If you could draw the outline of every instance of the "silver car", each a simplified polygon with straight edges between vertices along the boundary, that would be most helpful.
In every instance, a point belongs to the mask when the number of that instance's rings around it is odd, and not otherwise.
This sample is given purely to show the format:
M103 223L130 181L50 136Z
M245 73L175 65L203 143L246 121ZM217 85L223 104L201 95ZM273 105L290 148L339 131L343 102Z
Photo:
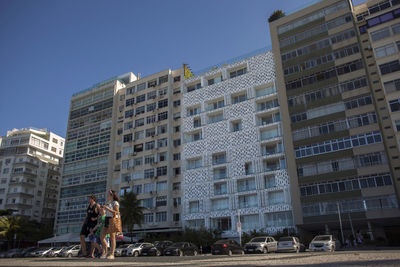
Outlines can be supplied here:
M128 256L132 256L136 257L142 254L141 253L141 252L144 247L150 247L154 245L150 243L137 243L132 246L128 248L126 248L126 255ZM124 251L122 252L124 255L125 248Z
M279 240L278 245L277 252L294 252L298 253L301 251L305 251L305 246L301 243L297 237L288 236L286 237L281 237Z
M315 237L314 238L309 245L309 249L312 251L328 251L333 252L339 247L339 243L338 240L331 235L319 235Z
M121 245L117 248L115 250L115 254L113 255L118 256L126 256L127 254L127 249L134 246L134 244L125 244Z
M79 255L79 250L80 252L81 246L79 245L73 245L69 247L68 247L61 252L60 255L62 257L75 257Z
M252 238L249 242L245 244L244 249L245 253L263 253L276 252L277 250L277 244L278 242L272 237L264 236L262 237L258 237Z

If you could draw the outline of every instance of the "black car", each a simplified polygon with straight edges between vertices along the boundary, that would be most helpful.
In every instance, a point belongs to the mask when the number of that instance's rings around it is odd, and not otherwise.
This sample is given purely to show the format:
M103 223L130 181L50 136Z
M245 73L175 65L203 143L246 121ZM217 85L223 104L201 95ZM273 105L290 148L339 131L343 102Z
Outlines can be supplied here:
M196 256L198 253L198 248L194 244L187 242L177 242L179 243L175 243L168 247L164 250L164 255L167 256L175 255L178 256L191 255Z
M228 239L223 239L225 240L221 240L217 241L212 245L211 250L212 255L221 254L232 256L230 255L234 254L244 254L244 250L243 249L236 241Z
M164 250L168 247L169 247L174 244L173 243L172 241L156 241L153 246L149 247L144 247L141 252L141 255L144 256L159 256L164 255Z

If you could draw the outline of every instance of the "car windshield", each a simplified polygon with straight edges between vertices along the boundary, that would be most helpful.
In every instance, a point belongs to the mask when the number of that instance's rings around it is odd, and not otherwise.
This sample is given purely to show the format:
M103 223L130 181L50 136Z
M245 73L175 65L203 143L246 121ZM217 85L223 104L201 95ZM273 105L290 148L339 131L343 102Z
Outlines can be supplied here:
M293 238L291 237L282 237L278 240L281 241L293 241Z
M127 248L131 245L129 244L126 244L119 246L119 248Z
M263 237L257 237L259 238L254 238L249 241L251 242L265 242L265 239L267 238Z
M219 240L214 243L216 244L223 244L228 242L228 240Z
M136 245L135 243L133 247L136 248L141 246L142 244L141 243L137 243Z
M321 236L316 236L313 241L329 241L331 239L329 235L325 235Z
M177 248L183 246L184 243L182 242L177 242L179 243L175 243L170 246L172 247L176 247Z
M70 250L76 245L72 245L72 246L67 247L65 250Z

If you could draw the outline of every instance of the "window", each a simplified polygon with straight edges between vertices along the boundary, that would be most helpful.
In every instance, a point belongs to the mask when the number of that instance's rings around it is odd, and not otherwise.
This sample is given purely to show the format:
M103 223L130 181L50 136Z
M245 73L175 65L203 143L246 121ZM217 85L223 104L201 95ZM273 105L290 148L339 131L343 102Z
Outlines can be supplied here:
M400 110L400 99L397 99L389 101L390 108L392 112L395 112Z
M153 99L155 99L157 95L157 92L156 91L152 91L147 93L147 98L148 100Z
M239 208L246 208L257 207L258 205L257 195L245 195L243 196L239 196Z
M269 176L264 176L265 189L269 189L275 187L276 185L275 180L275 176L273 175L267 175Z
M399 60L395 60L384 64L379 65L380 70L382 75L383 75L395 72L400 70L400 64Z
M212 161L213 165L217 165L226 163L226 152L221 153L215 154L212 157Z
M214 185L214 195L218 195L227 194L227 184L225 183L217 183L215 184Z
M142 192L142 185L134 185L132 188L132 192L136 194L141 194Z
M153 81L149 81L147 84L148 89L149 88L157 86L157 80L151 80Z
M135 120L135 127L139 127L144 125L144 118L139 119Z
M181 118L181 113L179 112L173 114L173 119L176 120Z
M158 121L160 121L168 119L168 111L164 111L166 112L159 113L158 116Z
M144 90L146 87L146 83L142 83L138 85L137 86L137 92Z
M225 210L229 209L229 200L228 198L225 198L221 199L215 199L211 200L211 210L214 211L221 210Z
M231 131L234 132L241 131L242 129L242 121L240 120L235 121L231 122Z
M394 43L392 43L376 48L375 49L375 54L376 58L379 58L387 56L395 53L396 52L395 49Z
M190 107L192 108L187 108L187 114L188 118L189 116L193 116L199 114L200 114L201 110L200 107Z
M141 107L136 108L135 115L137 115L145 113L145 106L141 106Z
M151 150L155 148L155 141L149 141L151 142L146 142L145 145L145 150Z
M158 167L157 170L157 176L162 176L167 175L167 166L161 166L163 167Z
M130 87L132 88L127 88L126 91L126 95L133 94L135 91L135 87Z
M177 183L173 183L172 189L175 190L180 190L181 188L181 183L179 182L175 182Z
M125 142L129 142L133 140L133 135L131 134L127 134L123 136L123 140L124 144Z
M199 208L199 201L192 201L190 202L189 203L189 213L198 213L200 209Z
M157 147L161 148L162 147L166 147L167 145L167 138L161 138L163 139L158 139L157 142Z
M247 68L245 67L240 69L239 69L235 71L230 72L230 78L233 78L244 74L247 73Z
M154 217L153 213L144 213L143 215L143 219L144 223L152 223L154 219Z
M180 153L175 153L177 154L173 154L173 160L180 160L181 158L181 157Z
M167 125L161 125L157 127L157 132L158 134L162 134L167 133Z
M144 138L144 131L139 131L135 132L135 140L139 140Z
M167 204L167 197L165 196L158 196L160 197L156 197L156 207L166 206Z
M146 117L146 123L149 124L156 122L156 115L153 115Z
M193 126L194 128L201 127L201 119L199 116L198 118L194 118L193 122Z
M177 77L173 77L174 84L175 82L179 82L181 79L181 77L179 76L175 76Z
M153 169L148 169L144 170L144 177L145 179L149 179L154 177L154 169L152 168ZM149 183L147 187L146 186L145 184L145 188L145 192L148 192L153 191L153 187L151 190L147 191L146 191L147 189L146 188L149 188L150 184ZM151 184L151 188L153 185L154 184Z
M222 81L222 76L218 76L207 80L207 82L208 86L218 83Z
M252 162L246 162L244 166L245 170L245 175L249 175L254 173L254 171Z
M147 104L146 109L147 113L148 112L152 111L156 109L156 103L151 103L153 104Z
M212 114L208 115L208 122L209 124L219 122L223 120L224 120L223 112L219 112L215 114Z
M226 167L222 167L224 168L217 168L213 170L213 179L216 180L226 179L227 178L226 171Z
M168 99L165 99L158 101L158 108L160 109L168 106Z
M177 100L173 102L173 106L176 107L180 106L181 105L181 101L179 100Z
M187 88L187 92L190 92L201 88L201 83L195 83L197 84L189 85Z
M233 95L232 98L232 104L234 104L242 102L247 100L247 94L248 93L244 92L242 93L241 93L237 95Z
M181 168L179 167L173 169L174 176L177 176L181 174Z
M237 191L240 192L251 191L256 189L256 185L254 177L249 179L245 179L239 180L237 182Z
M166 222L167 218L167 213L165 212L157 212L156 215L156 222Z
M168 75L163 76L159 77L159 84L162 84L168 82Z
M211 218L211 228L220 231L228 231L232 229L232 226L231 217L224 217L220 218Z
M131 99L126 99L125 104L126 107L133 105L134 105L135 101L135 98L129 98Z
M274 192L268 192L268 201L270 205L275 205L285 203L284 195L283 191L278 191Z
M188 170L192 169L201 168L202 166L202 162L201 158L197 158L199 159L191 159L187 160L187 168Z
M288 227L293 226L293 219L292 212L288 211L289 212L280 212L268 213L265 215L266 219L265 218L266 226L267 227Z
M146 100L146 96L144 93L143 95L137 96L136 99L136 103L144 102Z
M147 136L145 137L154 137L155 135L155 129L154 127L152 128L146 129L145 135Z
M161 97L167 95L168 88L161 88L163 89L159 89L158 92L159 96Z
M224 107L224 99L220 100L219 100L208 104L207 109L207 111L209 111L217 109Z
M175 126L174 129L174 133L179 133L180 131L180 126Z
M200 131L195 132L190 134L186 134L185 136L185 140L187 144L189 142L193 142L197 141L202 140L202 132Z

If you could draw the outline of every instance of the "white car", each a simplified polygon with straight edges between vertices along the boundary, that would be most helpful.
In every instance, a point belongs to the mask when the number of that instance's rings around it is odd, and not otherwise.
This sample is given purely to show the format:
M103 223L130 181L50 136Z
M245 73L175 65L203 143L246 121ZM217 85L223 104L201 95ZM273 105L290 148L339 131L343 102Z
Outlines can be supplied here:
M75 257L79 255L79 250L80 252L81 246L79 245L73 245L69 247L68 247L62 251L60 256L63 257Z
M263 253L276 252L277 250L277 243L278 243L273 237L263 236L262 237L258 237L252 238L249 242L245 244L244 249L246 253Z
M115 249L115 254L113 255L118 256L126 256L127 250L127 249L132 247L135 245L133 244L124 244Z
M51 253L52 248L40 248L42 249L38 249L32 252L31 251L31 256L36 257L45 257L50 251Z
M331 235L319 235L315 237L314 238L309 245L309 249L312 251L327 251L334 252L339 246L339 242Z
M67 247L56 247L54 248L48 253L47 254L46 256L49 257L58 257L63 250L64 249Z
M134 256L136 257L140 255L142 250L145 247L149 247L154 245L150 243L137 243L133 246L128 248L126 248L126 254L124 255L130 256Z

